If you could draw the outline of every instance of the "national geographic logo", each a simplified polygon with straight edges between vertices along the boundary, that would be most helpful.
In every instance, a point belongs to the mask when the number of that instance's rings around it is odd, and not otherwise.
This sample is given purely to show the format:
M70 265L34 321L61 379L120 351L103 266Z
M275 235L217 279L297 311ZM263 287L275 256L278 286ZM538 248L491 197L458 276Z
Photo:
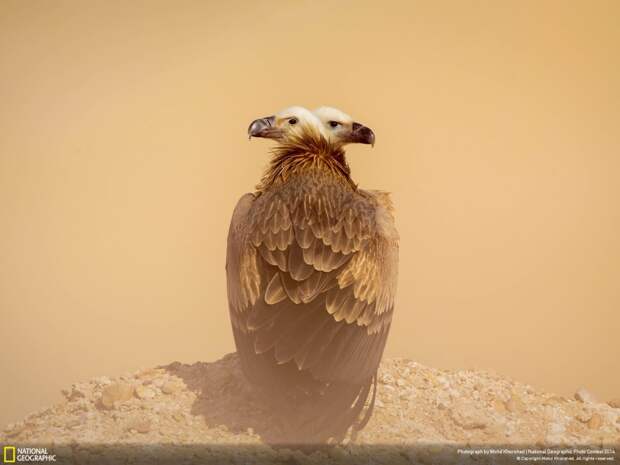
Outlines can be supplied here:
M3 463L17 463L40 462L56 462L56 455L48 452L47 448L18 448L14 446L3 446Z
M6 463L15 463L16 452L16 448L11 446L5 446L3 449L3 462Z

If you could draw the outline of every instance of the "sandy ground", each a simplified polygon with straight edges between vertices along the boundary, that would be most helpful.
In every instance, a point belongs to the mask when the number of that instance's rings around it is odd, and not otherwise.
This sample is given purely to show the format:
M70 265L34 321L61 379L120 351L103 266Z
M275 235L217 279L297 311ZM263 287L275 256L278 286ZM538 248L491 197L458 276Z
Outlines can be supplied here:
M0 435L0 445L46 448L48 455L56 454L57 463L86 464L122 463L313 464L352 463L374 464L439 463L516 463L524 460L581 462L587 460L612 464L620 452L620 400L599 403L586 389L577 390L574 400L539 391L530 386L485 372L437 370L406 359L383 360L380 370L376 409L367 427L353 440L349 436L342 444L302 449L269 445L277 441L279 428L257 401L242 375L236 355L230 354L215 362L188 365L177 362L112 378L105 376L75 384L63 391L66 400L6 427Z

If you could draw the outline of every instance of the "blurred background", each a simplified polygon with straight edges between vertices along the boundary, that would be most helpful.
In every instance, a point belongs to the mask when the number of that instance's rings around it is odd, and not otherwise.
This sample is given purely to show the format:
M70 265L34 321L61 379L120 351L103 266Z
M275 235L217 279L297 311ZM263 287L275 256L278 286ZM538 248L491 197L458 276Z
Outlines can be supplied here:
M269 140L246 140L249 121L291 105L339 107L377 133L376 147L353 146L347 151L354 178L362 187L393 191L401 240L401 266L398 303L386 353L440 368L489 370L565 396L584 385L602 400L620 396L620 204L620 2L610 1L273 1L39 1L1 0L0 13L0 427L60 399L60 389L80 380L171 362L212 361L234 350L227 310L224 265L228 222L239 196L253 189L268 161Z

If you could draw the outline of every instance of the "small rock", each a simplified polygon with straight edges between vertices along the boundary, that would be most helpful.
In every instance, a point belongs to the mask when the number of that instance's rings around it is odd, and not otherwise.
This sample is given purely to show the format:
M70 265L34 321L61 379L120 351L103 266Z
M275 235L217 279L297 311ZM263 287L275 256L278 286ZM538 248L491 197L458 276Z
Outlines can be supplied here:
M567 424L566 431L571 434L574 435L578 435L582 434L583 426L580 422L579 418L576 419L579 421L572 420Z
M141 370L137 372L136 371L135 377L139 379L142 379L153 378L162 374L163 370L162 369L154 368L148 368L150 369Z
M134 390L133 386L127 383L114 383L104 388L102 392L101 403L105 408L109 409L113 409L116 402L123 402L128 400L132 398L133 392Z
M424 378L424 379L429 385L434 386L438 384L438 382L437 378L434 374L429 372L429 374L428 372Z
M588 427L591 429L599 429L602 425L602 418L600 414L596 413L594 413L588 422Z
M144 400L153 398L157 395L156 394L154 390L147 386L137 386L135 389L135 393L137 397Z
M163 378L160 377L158 378L153 379L153 385L159 388L161 388L166 382L167 381Z
M72 404L73 408L72 410L75 411L89 411L91 408L91 404L88 400L83 398L78 400Z
M581 402L586 403L596 403L597 401L594 395L586 389L582 387L577 390L574 395L575 399Z
M612 407L612 408L616 408L620 409L620 398L614 398L608 402L608 405Z
M505 406L508 411L512 413L517 413L521 412L525 410L525 405L518 395L514 394L506 401Z
M161 386L161 391L166 394L172 394L182 389L182 385L177 382L169 381L167 382Z
M575 417L576 419L582 423L588 423L592 417L592 415L590 412L584 411L580 411Z
M70 428L74 428L82 424L82 422L80 418L74 418L66 422L66 427L72 429Z
M460 426L464 429L482 429L487 427L487 420L479 409L475 408L473 405L465 403L458 404L452 409L451 414L452 418L456 424Z
M507 409L505 403L498 399L495 399L492 404L493 408L498 412L501 413L505 413Z
M26 427L25 423L21 425L9 425L13 427L9 431L5 430L7 438L8 437L13 437L17 436L23 432L26 428Z
M558 422L554 422L550 424L549 429L549 433L553 435L558 435L564 432L565 432L565 427L562 423Z
M72 401L86 397L84 390L79 388L75 385L73 385L71 389L72 390L68 390L64 389L61 391L62 393L68 401Z
M440 391L437 395L436 400L436 404L438 408L442 410L448 408L451 404L450 397L444 392L446 391Z
M143 418L136 417L131 419L126 425L126 430L134 430L142 434L148 433L151 429L151 424L150 420Z
M97 384L106 386L111 384L112 383L108 376L102 376L100 377L99 377L94 380Z

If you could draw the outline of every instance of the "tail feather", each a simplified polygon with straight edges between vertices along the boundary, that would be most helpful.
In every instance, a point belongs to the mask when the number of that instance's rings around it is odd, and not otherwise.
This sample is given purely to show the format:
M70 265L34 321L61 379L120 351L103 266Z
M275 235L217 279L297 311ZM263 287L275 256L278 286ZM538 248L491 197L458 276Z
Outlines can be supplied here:
M328 383L317 379L308 371L299 369L294 361L282 364L275 364L273 350L260 354L256 354L249 338L244 337L238 330L234 332L238 351L245 353L240 358L244 373L252 385L258 388L256 393L275 415L275 419L282 425L282 435L274 441L284 444L315 444L324 443L330 440L341 441L351 428L354 434L366 426L373 412L376 397L377 373L361 383L335 382ZM368 403L371 389L373 393Z
M286 394L284 389L270 390L266 395L270 398L269 403L278 405L274 410L278 412L278 416L285 427L285 431L281 439L283 443L306 444L323 443L329 440L341 441L351 427L354 433L365 427L369 420L374 407L376 392L376 376L361 385L341 383L335 383L322 387L322 389L302 392L298 391L299 395L290 395L290 391ZM367 402L371 388L373 392L369 405Z

